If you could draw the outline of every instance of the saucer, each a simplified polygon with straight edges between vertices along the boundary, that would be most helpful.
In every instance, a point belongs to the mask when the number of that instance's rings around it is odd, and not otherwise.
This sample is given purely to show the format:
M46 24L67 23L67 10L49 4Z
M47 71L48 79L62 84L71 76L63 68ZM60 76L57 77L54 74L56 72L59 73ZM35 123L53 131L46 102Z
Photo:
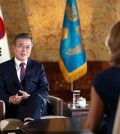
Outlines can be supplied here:
M78 103L78 108L85 108L89 105L88 104L84 105L79 105Z

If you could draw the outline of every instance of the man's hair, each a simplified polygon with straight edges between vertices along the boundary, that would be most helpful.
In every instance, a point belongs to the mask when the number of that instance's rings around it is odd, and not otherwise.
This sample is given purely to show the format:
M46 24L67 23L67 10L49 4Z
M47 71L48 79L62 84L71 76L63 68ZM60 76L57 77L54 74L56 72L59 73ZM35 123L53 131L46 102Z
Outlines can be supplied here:
M110 49L111 53L111 63L113 66L120 67L120 21L118 21L112 28L110 32L110 35L108 41L108 45Z
M21 38L24 39L30 39L32 43L33 46L34 44L33 40L31 36L32 35L30 35L27 33L21 33L17 35L16 35L14 39L14 45L16 45L17 40Z

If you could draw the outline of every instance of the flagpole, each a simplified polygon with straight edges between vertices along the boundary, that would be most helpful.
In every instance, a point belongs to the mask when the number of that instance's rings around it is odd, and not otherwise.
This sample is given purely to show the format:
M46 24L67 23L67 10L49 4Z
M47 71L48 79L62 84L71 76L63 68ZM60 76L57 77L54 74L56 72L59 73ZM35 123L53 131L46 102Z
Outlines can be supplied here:
M74 88L73 83L72 81L71 83L71 91L73 92L74 89L72 88Z

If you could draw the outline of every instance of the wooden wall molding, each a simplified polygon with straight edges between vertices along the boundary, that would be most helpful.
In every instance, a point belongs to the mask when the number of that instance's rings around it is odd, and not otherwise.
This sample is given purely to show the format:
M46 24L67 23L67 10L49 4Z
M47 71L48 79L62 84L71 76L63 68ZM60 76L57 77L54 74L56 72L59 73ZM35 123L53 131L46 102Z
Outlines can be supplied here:
M71 84L66 82L60 70L58 62L43 62L47 78L49 82L50 88L50 94L61 98L66 102L68 102L72 101L72 97ZM82 92L80 93L82 97L84 97L88 100L90 100L90 91L94 77L97 73L109 67L110 66L108 62L106 61L102 62L104 61L100 61L92 62L92 61L87 63L88 65L88 70L86 74L80 78L78 80L74 81L74 89L78 89Z

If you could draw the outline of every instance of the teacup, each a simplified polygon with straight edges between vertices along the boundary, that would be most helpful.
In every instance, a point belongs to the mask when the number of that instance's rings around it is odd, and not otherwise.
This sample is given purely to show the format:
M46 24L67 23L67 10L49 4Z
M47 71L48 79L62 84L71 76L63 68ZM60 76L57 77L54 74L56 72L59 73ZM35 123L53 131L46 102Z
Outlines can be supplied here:
M78 98L77 102L80 107L85 107L86 105L86 99L82 97Z

